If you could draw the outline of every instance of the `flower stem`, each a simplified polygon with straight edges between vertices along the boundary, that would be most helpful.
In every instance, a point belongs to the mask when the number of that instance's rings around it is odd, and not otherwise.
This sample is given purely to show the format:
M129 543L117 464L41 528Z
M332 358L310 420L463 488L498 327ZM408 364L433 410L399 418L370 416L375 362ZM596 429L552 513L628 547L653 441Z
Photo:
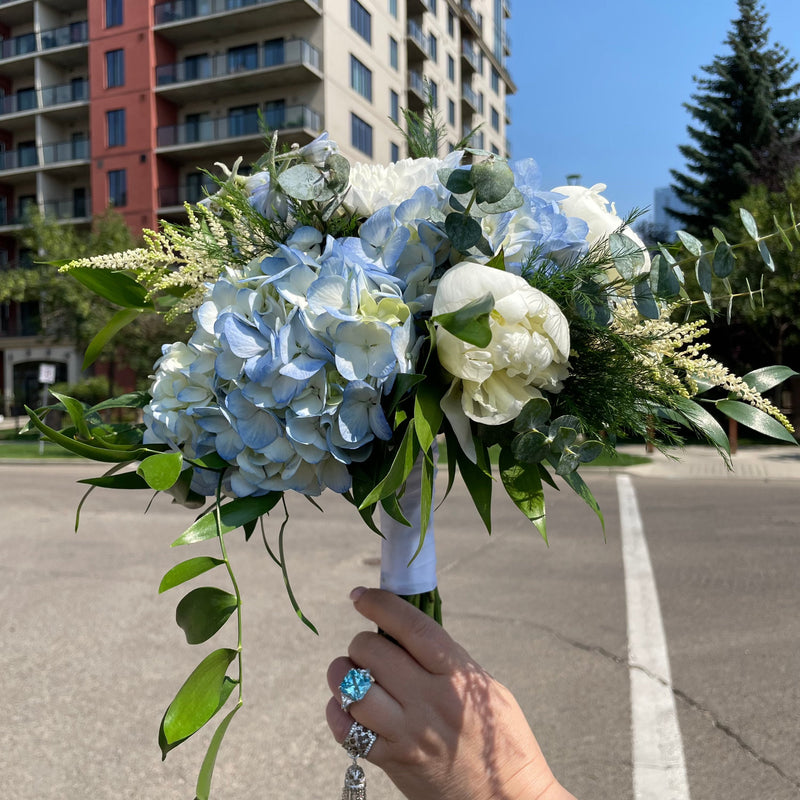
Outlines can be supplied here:
M243 676L242 653L242 600L240 590L228 556L223 534L220 505L221 501L221 489L222 475L220 475L215 498L215 517L218 539L222 556L231 582L236 601L237 629L238 702L237 706L243 704Z

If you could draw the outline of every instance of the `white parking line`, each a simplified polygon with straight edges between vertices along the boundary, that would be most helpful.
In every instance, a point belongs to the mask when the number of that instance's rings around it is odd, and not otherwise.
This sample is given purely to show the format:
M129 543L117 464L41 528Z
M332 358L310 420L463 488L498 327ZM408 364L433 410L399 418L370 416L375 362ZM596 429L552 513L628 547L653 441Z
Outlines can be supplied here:
M617 482L626 593L632 732L633 787L635 800L689 800L690 796L682 741L672 689L670 664L656 586L635 491L629 475L618 475Z

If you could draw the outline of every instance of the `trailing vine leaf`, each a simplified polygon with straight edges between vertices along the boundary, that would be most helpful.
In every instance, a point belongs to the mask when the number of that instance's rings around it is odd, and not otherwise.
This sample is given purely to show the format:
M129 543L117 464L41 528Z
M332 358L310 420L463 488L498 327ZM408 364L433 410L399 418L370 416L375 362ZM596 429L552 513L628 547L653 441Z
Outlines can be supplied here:
M282 498L282 492L271 492L266 495L255 497L245 497L236 499L224 504L220 508L222 523L222 534L228 533L258 518L272 510ZM172 543L173 547L217 538L218 533L216 515L215 511L211 510L200 518Z
M240 702L225 717L217 728L210 742L199 773L196 788L196 800L209 800L211 783L216 760L221 744L232 718L241 707Z
M150 487L157 491L165 491L171 488L177 481L181 473L183 465L183 458L180 452L174 453L163 453L152 455L143 460L137 468L137 473L142 476Z
M236 685L226 674L227 668L237 656L237 650L228 648L222 648L212 652L197 666L184 683L167 709L161 724L159 734L159 743L162 753L162 758L166 758L167 753L198 731L222 708Z
M188 644L200 644L212 637L225 623L238 606L237 599L233 594L214 587L199 587L189 592L178 604L176 611L176 622L184 632Z
M158 592L162 593L168 590L184 583L212 569L225 563L224 560L207 556L200 556L183 561L171 568L163 577L159 586Z

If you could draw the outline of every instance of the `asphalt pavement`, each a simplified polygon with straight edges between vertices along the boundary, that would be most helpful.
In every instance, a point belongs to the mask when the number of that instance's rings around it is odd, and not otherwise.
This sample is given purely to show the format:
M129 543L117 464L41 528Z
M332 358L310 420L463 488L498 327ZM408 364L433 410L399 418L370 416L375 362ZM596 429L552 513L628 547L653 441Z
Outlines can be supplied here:
M103 472L102 464L0 461L0 599L2 603L0 668L7 681L0 697L3 743L0 753L1 797L11 800L189 800L210 732L200 732L161 762L155 735L164 709L186 676L212 647L236 646L230 621L209 644L190 647L174 623L174 607L186 590L156 594L159 578L180 559L214 551L211 543L177 551L168 547L194 516L159 496L149 511L146 493L94 491L83 508L79 533L73 533L74 512L83 491L76 480ZM800 642L796 574L800 553L796 518L800 447L746 447L733 457L731 472L709 448L689 447L676 460L655 452L648 463L627 468L639 493L662 603L694 800L800 799ZM619 545L616 481L620 470L594 468L585 474L606 515L606 539L592 511L565 491L548 496L549 548L503 495L496 491L493 534L487 537L460 483L436 514L437 539L446 628L518 696L556 773L579 799L632 800L630 708L624 578ZM347 759L331 738L324 721L326 667L363 625L346 598L350 587L377 583L379 544L341 498L325 497L325 516L300 498L291 498L286 555L295 596L321 633L311 634L294 616L279 573L258 541L232 538L229 547L245 600L245 706L234 719L220 753L212 796L218 800L293 797L315 800L338 796ZM377 769L368 768L370 800L397 800L400 796ZM225 575L210 572L207 582L222 586ZM267 535L274 539L279 520L272 520ZM641 446L623 450L644 456Z

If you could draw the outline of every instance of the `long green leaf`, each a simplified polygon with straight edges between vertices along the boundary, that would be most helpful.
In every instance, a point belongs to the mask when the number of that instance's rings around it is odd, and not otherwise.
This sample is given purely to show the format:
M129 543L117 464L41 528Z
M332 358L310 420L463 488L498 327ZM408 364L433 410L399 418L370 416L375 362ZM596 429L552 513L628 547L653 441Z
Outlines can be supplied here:
M387 474L372 490L360 504L358 508L363 509L378 502L382 498L397 491L405 481L411 471L419 449L415 438L413 425L408 424L403 437Z
M99 488L105 488L127 490L139 490L151 488L144 479L143 477L135 472L127 472L115 475L105 475L94 478L82 479L77 482Z
M730 453L730 445L727 435L714 417L701 406L693 401L685 398L676 398L674 404L685 420L680 420L684 425L686 420L697 430L708 438L711 443L724 455L727 463L727 457Z
M33 410L25 406L27 412L34 427L38 429L46 438L67 450L85 458L106 463L124 463L139 460L148 456L153 452L143 448L142 449L121 451L97 447L80 442L61 433L43 423Z
M468 343L478 347L486 347L491 341L492 336L489 324L489 316L494 307L494 299L491 294L487 294L471 302L453 312L444 313L433 317L434 321L454 336Z
M64 407L78 433L82 438L87 439L93 438L92 437L85 419L85 409L83 404L76 399L61 393L51 391L52 396L56 398Z
M222 707L236 684L225 675L227 668L238 654L235 649L223 648L214 651L205 658L186 680L167 709L161 724L159 739L163 759L172 749L202 728Z
M456 451L459 470L476 508L488 532L491 533L491 512L492 478L479 465L475 464L464 454L459 446Z
M219 749L228 727L233 717L241 707L241 704L237 704L226 716L217 728L211 740L202 764L198 777L196 788L196 800L209 800L211 781L215 764Z
M546 528L545 499L540 472L537 464L529 465L522 464L517 462L508 448L503 448L500 452L498 464L502 481L506 491L516 505L522 512L535 526L546 543L548 542Z
M761 410L742 402L731 400L721 400L716 403L716 407L724 414L742 424L769 437L795 444L798 444L793 435L778 421Z
M760 393L763 393L778 385L789 378L799 374L787 366L777 365L773 365L752 371L742 376L742 380L749 386Z
M86 370L96 361L106 344L121 330L140 316L142 312L139 308L125 308L116 312L111 319L94 337L89 344L84 354L82 369Z
M226 622L237 607L237 599L233 594L214 587L199 587L187 593L178 604L176 611L176 622L184 632L188 644L200 644L212 637Z
M89 409L92 412L117 408L144 408L152 399L149 392L142 391L123 394L117 397L108 399L93 406Z
M188 559L172 567L163 577L159 586L158 592L162 593L186 582L212 569L225 563L224 560L207 556L201 556Z
M414 425L416 433L422 452L427 453L430 449L441 426L443 415L440 403L442 393L428 381L419 385L415 396L414 415Z
M604 517L599 505L592 492L576 470L566 475L561 476L564 481L584 500L595 513L601 522L604 537L605 539L605 526Z
M230 532L258 518L272 510L282 497L282 492L271 492L266 495L257 497L244 497L228 502L220 507L223 534ZM201 517L177 539L172 543L173 547L212 539L217 537L216 513L212 510Z
M119 306L147 310L153 310L152 302L147 300L147 290L128 274L111 270L82 267L70 269L67 273L91 291Z

